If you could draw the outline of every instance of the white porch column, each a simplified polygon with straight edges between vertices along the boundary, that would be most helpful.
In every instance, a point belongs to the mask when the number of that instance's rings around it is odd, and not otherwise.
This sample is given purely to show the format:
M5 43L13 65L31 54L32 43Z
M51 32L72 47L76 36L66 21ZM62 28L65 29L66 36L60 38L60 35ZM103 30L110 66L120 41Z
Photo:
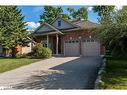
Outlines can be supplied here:
M59 37L57 33L56 36L56 55L58 55L58 47L59 43L58 40L59 42Z
M47 47L49 47L49 35L47 35Z

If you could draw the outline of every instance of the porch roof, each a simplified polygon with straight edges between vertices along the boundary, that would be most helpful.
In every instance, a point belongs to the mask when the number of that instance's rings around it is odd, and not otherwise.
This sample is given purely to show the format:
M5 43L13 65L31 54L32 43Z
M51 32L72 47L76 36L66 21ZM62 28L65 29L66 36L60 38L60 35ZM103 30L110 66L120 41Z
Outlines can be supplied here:
M35 31L34 33L31 33L35 36L37 35L41 35L54 34L64 34L62 32L53 26L45 22L39 26ZM46 25L52 29L51 31L40 32L36 32L42 27L43 26Z
M62 34L64 33L59 33L56 31L49 31L51 32L47 31L49 32L37 32L32 35L35 36L39 36L44 35L57 34Z

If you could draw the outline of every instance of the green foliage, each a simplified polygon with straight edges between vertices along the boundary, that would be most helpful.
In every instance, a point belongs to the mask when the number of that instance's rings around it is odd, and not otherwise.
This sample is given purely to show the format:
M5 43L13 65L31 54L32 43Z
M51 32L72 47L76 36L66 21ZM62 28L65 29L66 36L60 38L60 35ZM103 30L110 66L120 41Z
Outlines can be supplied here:
M28 57L27 54L18 54L17 53L16 58L27 58Z
M98 85L101 90L103 88L104 90L105 86L105 83L103 81L99 81L99 84Z
M88 12L86 8L84 7L82 7L77 10L76 10L73 8L67 8L67 11L70 13L68 14L63 13L63 9L60 7L46 6L44 6L44 12L40 17L40 22L44 22L51 23L55 18L59 16L65 19L77 19L81 20L82 19L87 20L88 18Z
M109 58L107 58L106 70L105 68L106 71L107 72L102 75L102 79L103 83L101 85L100 83L100 88L105 89L127 89L127 76L126 78L127 72L127 60L121 60Z
M47 48L42 46L42 44L36 44L33 48L33 56L37 58L50 58L52 56L52 52L51 49Z
M28 35L26 31L26 23L22 20L24 20L24 16L22 16L21 12L22 11L18 9L17 6L0 6L0 44L4 47L2 48L9 49L16 48L14 47L18 45L16 44L22 45L26 45L28 41L27 36Z
M100 17L101 22L100 20L100 22L101 24L97 31L98 31L99 35L100 38L102 42L106 47L106 49L110 50L112 56L120 58L121 57L125 57L127 58L127 31L127 7L125 6L120 10L115 12L112 8L114 7L110 6L103 7L97 6L99 7L96 7L95 6L94 11L99 13L98 14ZM109 9L107 12L106 9Z
M94 12L97 12L98 14L98 16L102 17L103 16L110 15L110 13L114 11L115 6L106 6L103 5L99 6L94 6L93 8Z
M55 18L59 16L66 19L69 19L69 16L67 14L63 13L63 9L60 7L46 6L44 6L44 12L40 17L40 22L44 22L51 23Z
M1 73L12 70L18 68L22 66L28 65L35 62L40 61L39 59L35 59L21 58L16 59L18 58L1 58L0 61L0 73Z
M69 11L71 19L72 18L73 19L77 19L82 20L80 19L87 20L88 18L88 12L86 8L84 7L79 8L78 10L76 10L73 8L68 8L67 10Z
M16 58L34 58L33 55L33 54L34 53L30 52L26 54L25 53L23 54L16 54Z
M111 18L110 17L114 11L115 6L107 6L101 5L103 6L94 6L93 9L94 12L98 13L98 16L101 18L98 18L99 22L103 24L109 24L111 22Z

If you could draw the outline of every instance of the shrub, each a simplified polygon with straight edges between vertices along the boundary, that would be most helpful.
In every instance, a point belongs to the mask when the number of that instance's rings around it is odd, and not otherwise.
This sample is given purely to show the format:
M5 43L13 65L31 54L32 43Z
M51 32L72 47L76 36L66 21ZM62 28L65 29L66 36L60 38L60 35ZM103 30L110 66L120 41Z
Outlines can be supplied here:
M52 52L51 49L47 48L42 46L42 44L36 44L33 48L33 56L37 58L50 58L52 56Z
M27 58L27 55L25 54L18 54L17 53L16 58Z
M98 84L98 85L100 89L104 89L105 87L105 81L104 83L101 79Z

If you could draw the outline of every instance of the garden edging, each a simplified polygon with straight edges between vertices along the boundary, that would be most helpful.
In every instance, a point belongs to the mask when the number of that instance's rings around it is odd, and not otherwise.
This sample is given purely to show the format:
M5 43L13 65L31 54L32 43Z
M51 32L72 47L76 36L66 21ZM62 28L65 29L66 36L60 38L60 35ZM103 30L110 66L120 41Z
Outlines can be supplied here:
M105 72L106 60L106 58L102 57L102 63L99 68L97 75L97 77L95 81L95 84L94 89L99 89L99 83L101 83L102 82L101 77L102 72Z

